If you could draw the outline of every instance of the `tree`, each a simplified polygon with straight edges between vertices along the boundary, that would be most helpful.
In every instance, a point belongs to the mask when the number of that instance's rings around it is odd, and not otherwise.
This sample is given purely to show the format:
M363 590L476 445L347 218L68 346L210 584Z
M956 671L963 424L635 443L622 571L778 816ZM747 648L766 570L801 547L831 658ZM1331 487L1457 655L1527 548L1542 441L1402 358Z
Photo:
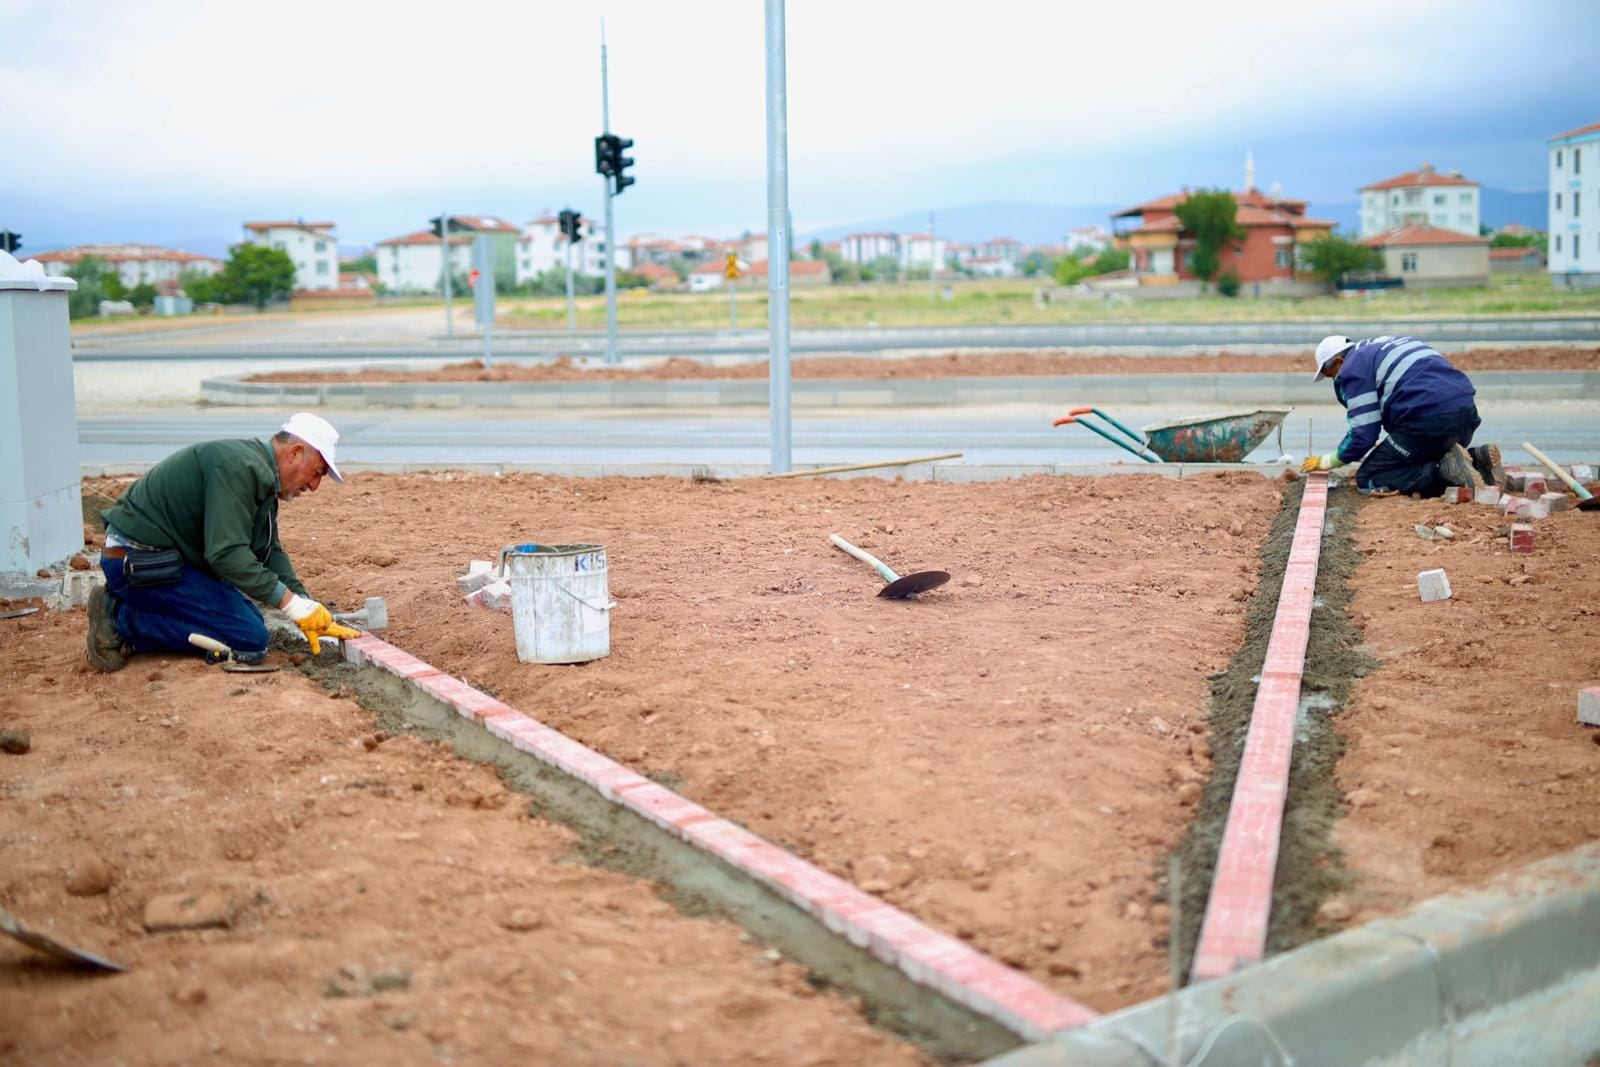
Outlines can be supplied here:
M116 270L95 256L85 256L66 271L67 276L77 281L78 289L68 295L69 318L75 319L98 316L100 301L108 299L122 299L125 294L120 278ZM109 295L113 286L119 295L115 296Z
M876 257L863 267L862 272L863 279L881 278L887 281L894 281L899 277L900 267L898 259L892 255L881 255Z
M219 277L222 288L229 298L228 302L251 302L261 311L269 301L286 297L294 285L295 271L293 262L285 251L254 243L241 243L230 248L230 257Z
M1383 270L1384 262L1381 252L1374 248L1335 233L1326 238L1313 241L1301 246L1301 258L1304 269L1309 273L1322 277L1336 286L1347 273Z
M1126 270L1129 260L1129 252L1106 247L1092 259L1064 256L1057 264L1054 274L1059 284L1066 286L1075 285L1089 277Z
M1219 189L1195 191L1174 206L1174 212L1186 233L1195 240L1196 244L1188 269L1205 284L1211 281L1220 267L1222 247L1227 243L1244 239L1246 232L1237 222L1237 203L1229 191Z
M1018 265L1024 276L1034 276L1042 274L1053 274L1057 263L1053 258L1042 252L1034 251L1025 256Z
M368 253L362 256L353 259L340 261L340 271L377 275L376 254Z
M1495 233L1490 242L1490 248L1519 247L1535 247L1547 252L1547 235L1539 232L1515 233L1502 233Z
M1238 274L1231 267L1220 273L1217 277L1216 282L1218 292L1223 296L1229 298L1237 297L1241 288L1241 280Z
M141 311L147 311L152 308L158 294L154 285L148 282L143 282L127 291L125 298L131 302L135 308Z

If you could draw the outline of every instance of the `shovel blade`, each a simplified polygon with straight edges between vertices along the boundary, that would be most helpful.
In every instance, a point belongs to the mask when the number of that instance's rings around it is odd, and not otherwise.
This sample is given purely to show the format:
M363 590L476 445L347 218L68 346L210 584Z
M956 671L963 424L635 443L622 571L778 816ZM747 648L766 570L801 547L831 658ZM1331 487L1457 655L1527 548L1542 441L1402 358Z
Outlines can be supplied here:
M950 573L942 571L923 571L903 576L888 584L877 594L879 598L898 599L913 599L923 592L939 587L950 580Z
M20 942L57 959L94 968L117 972L125 972L126 968L92 953L76 949L26 928L12 916L0 909L0 932L10 936Z

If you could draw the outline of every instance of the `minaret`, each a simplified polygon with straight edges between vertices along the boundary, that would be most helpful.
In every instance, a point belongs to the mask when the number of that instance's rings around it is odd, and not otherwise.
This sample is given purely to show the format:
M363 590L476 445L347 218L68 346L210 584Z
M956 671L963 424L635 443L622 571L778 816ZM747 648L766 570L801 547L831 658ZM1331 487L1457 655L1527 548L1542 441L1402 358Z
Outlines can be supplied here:
M1245 165L1245 189L1246 193L1254 191L1255 187L1255 171L1252 152L1247 150Z

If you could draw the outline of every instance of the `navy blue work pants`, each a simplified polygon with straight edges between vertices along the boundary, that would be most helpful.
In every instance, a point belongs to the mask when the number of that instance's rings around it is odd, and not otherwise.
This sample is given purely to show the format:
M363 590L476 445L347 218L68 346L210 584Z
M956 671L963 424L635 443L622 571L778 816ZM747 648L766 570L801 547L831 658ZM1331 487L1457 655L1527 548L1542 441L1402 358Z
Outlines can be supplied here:
M232 585L185 563L180 580L166 585L135 587L126 582L123 558L102 558L101 563L111 598L109 606L121 637L135 652L204 652L188 642L189 633L198 633L226 644L241 662L259 661L265 654L269 637L263 618L253 602Z
M1364 491L1391 490L1406 494L1417 493L1424 497L1434 497L1442 494L1447 484L1439 474L1439 460L1456 444L1469 445L1481 421L1474 403L1463 408L1413 419L1385 428L1386 436L1361 462L1356 478L1357 488Z

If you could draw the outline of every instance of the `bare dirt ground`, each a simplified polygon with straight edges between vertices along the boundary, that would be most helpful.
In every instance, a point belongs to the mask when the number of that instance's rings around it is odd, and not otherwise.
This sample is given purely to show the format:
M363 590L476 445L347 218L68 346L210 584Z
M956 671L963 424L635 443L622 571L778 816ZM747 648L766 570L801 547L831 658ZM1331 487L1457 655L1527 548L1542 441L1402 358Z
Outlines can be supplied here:
M1534 555L1511 555L1495 533L1507 523L1493 508L1401 499L1372 501L1362 509L1357 545L1369 557L1356 576L1352 613L1380 667L1358 681L1340 727L1348 743L1338 774L1351 809L1335 834L1356 877L1346 903L1354 923L1404 908L1454 885L1469 883L1600 837L1600 743L1600 734L1575 724L1576 692L1600 681L1600 515L1571 510L1538 522ZM1449 601L1423 604L1416 595L1415 575L1438 566L1447 570L1454 597ZM1422 541L1412 528L1418 523L1449 525L1455 539Z
M792 362L792 376L798 379L870 380L994 376L1026 376L1148 374L1262 373L1305 371L1311 364L1307 355L1261 355L1228 353L1182 356L1153 354L1145 356L1043 352L950 353L942 356L895 359L848 357L804 357ZM374 368L348 372L285 371L250 375L244 380L262 382L285 381L316 383L361 382L412 382L761 379L768 375L766 362L714 366L684 357L672 357L654 366L632 369L585 366L566 358L540 365L505 364L486 369L479 359L430 370ZM1451 362L1463 370L1525 370L1600 369L1600 347L1547 347L1505 349L1483 348L1450 355Z
M667 480L364 474L284 509L284 540L313 594L351 606L370 594L388 597L393 642L1099 1009L1115 1009L1164 991L1167 920L1157 874L1191 822L1212 757L1206 730L1210 680L1238 650L1283 484L1242 473L1180 483L1143 475L956 485L859 480L708 483ZM726 924L683 917L646 885L580 863L569 832L536 819L493 775L412 738L373 740L373 714L290 673L241 680L189 659L144 657L116 676L90 674L81 663L82 612L0 623L0 726L32 730L33 752L0 758L0 825L8 845L0 902L45 929L137 966L132 976L84 981L0 943L0 1057L21 1061L463 1061L911 1063L918 1055ZM1600 750L1572 720L1575 689L1600 677L1591 562L1600 543L1594 515L1566 512L1542 523L1535 557L1507 556L1493 510L1390 498L1360 505L1355 614L1378 665L1356 683L1350 711L1336 720L1350 750L1338 770L1352 807L1339 829L1353 883L1322 915L1326 928L1363 920L1595 837ZM509 616L459 604L452 578L466 560L527 539L609 546L613 655L570 668L519 664ZM227 930L148 936L139 921L152 895L225 892L237 911ZM827 544L835 530L903 571L943 567L953 582L912 604L877 600L878 577ZM63 887L91 854L114 872L109 894L75 898ZM1415 571L1447 566L1458 597L1441 605L1416 602ZM1411 525L1437 517L1458 530L1453 542L1419 541Z

